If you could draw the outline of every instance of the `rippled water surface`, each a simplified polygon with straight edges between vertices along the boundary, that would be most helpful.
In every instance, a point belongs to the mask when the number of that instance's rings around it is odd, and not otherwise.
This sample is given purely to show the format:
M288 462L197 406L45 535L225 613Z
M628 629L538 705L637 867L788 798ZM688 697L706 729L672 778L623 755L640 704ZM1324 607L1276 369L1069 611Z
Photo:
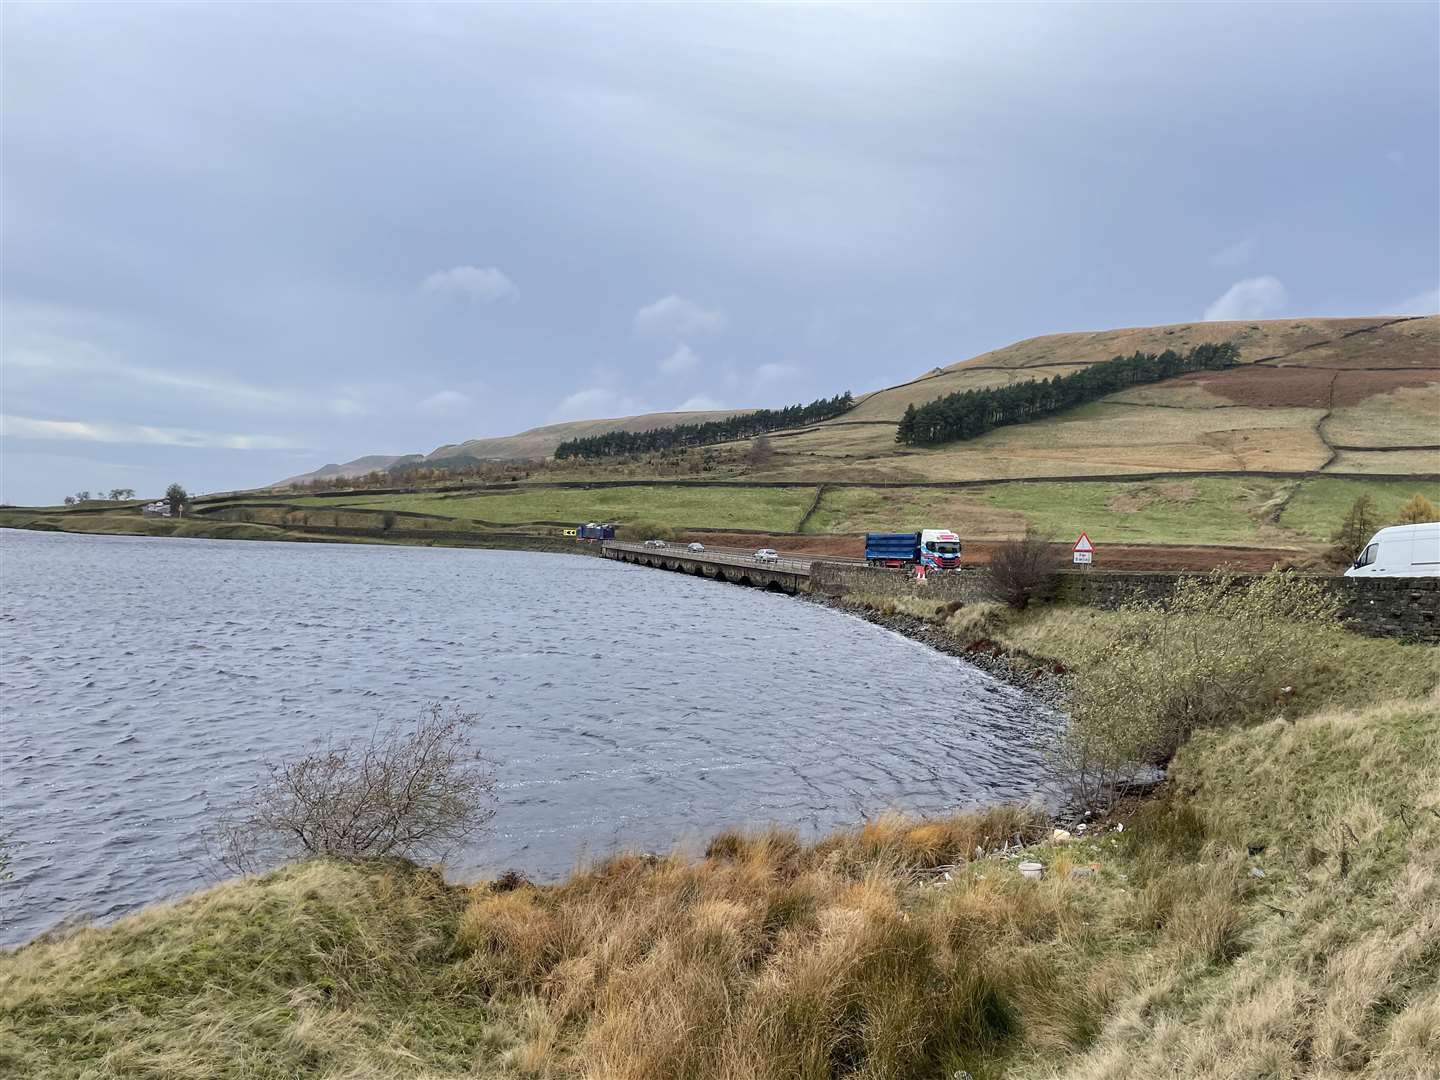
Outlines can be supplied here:
M4 900L3 941L21 941L66 917L111 915L209 881L198 835L209 819L256 780L263 760L296 752L321 736L367 729L379 713L407 715L434 699L483 714L476 741L499 764L501 803L491 836L453 861L457 875L515 867L543 877L620 845L662 849L733 823L780 821L813 832L892 807L931 810L1036 794L1044 772L1038 741L1054 718L1017 691L960 662L850 617L779 595L580 556L495 551L79 536L0 530L0 758L4 825L22 842Z

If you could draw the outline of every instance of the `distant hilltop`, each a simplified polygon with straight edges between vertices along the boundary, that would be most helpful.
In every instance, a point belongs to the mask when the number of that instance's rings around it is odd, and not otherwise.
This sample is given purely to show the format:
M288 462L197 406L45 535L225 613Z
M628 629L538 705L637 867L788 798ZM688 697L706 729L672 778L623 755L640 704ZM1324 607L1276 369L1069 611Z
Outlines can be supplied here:
M428 454L386 455L367 455L343 464L327 464L318 469L279 481L269 486L278 488L332 479L344 479L424 463L433 464L490 461L532 461L550 458L561 443L569 440L617 431L642 431L684 423L697 423L726 418L754 410L736 410L660 412L626 417L584 420L542 426L508 436L472 439L459 443L442 445Z

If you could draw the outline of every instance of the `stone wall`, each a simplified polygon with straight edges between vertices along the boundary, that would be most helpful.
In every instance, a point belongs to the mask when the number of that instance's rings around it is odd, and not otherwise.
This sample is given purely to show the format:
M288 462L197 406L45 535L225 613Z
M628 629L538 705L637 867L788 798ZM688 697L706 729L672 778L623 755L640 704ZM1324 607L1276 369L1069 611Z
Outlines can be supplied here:
M915 598L932 599L939 603L955 600L973 602L983 599L981 571L965 570L929 574L923 583L915 581L912 573L906 570L817 561L811 563L810 592L826 596L869 595L890 598Z
M1342 620L1356 632L1440 643L1440 578L1380 578L1358 579L1336 577L1325 580L1342 597ZM812 564L810 590L832 598L860 594L884 597L973 602L985 599L983 571L967 570L929 575L923 584L904 571L846 564L817 562ZM1056 601L1112 609L1136 597L1161 601L1170 596L1179 580L1192 574L1157 572L1067 571L1056 573L1042 601ZM1251 576L1241 575L1237 580L1249 580Z
M1339 578L1338 586L1344 601L1342 617L1352 629L1378 636L1402 637L1432 643L1440 643L1440 578L1377 578L1364 579Z

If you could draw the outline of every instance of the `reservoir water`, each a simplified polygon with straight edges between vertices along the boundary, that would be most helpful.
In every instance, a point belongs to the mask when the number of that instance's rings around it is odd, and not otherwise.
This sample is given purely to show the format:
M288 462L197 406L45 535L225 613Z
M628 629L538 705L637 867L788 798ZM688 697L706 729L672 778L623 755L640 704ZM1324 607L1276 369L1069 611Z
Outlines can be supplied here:
M1057 719L1040 704L976 669L857 619L781 595L581 556L474 550L84 536L0 530L0 828L19 842L10 883L0 886L0 943L20 942L66 918L109 917L214 880L199 837L207 823L258 780L265 760L300 753L319 738L368 730L379 716L412 716L425 702L440 701L480 714L476 745L497 764L501 802L489 836L451 861L456 878L516 868L542 879L621 846L663 851L733 824L780 822L811 834L893 808L920 812L1037 796L1044 788L1043 739Z

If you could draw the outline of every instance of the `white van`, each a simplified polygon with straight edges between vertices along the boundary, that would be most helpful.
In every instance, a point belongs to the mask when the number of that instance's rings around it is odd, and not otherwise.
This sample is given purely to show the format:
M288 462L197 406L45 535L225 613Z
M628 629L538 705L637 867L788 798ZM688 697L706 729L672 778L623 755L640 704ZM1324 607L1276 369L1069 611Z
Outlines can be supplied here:
M1354 577L1387 576L1394 577L1423 577L1440 576L1440 521L1387 527L1378 531L1361 552L1345 576Z

